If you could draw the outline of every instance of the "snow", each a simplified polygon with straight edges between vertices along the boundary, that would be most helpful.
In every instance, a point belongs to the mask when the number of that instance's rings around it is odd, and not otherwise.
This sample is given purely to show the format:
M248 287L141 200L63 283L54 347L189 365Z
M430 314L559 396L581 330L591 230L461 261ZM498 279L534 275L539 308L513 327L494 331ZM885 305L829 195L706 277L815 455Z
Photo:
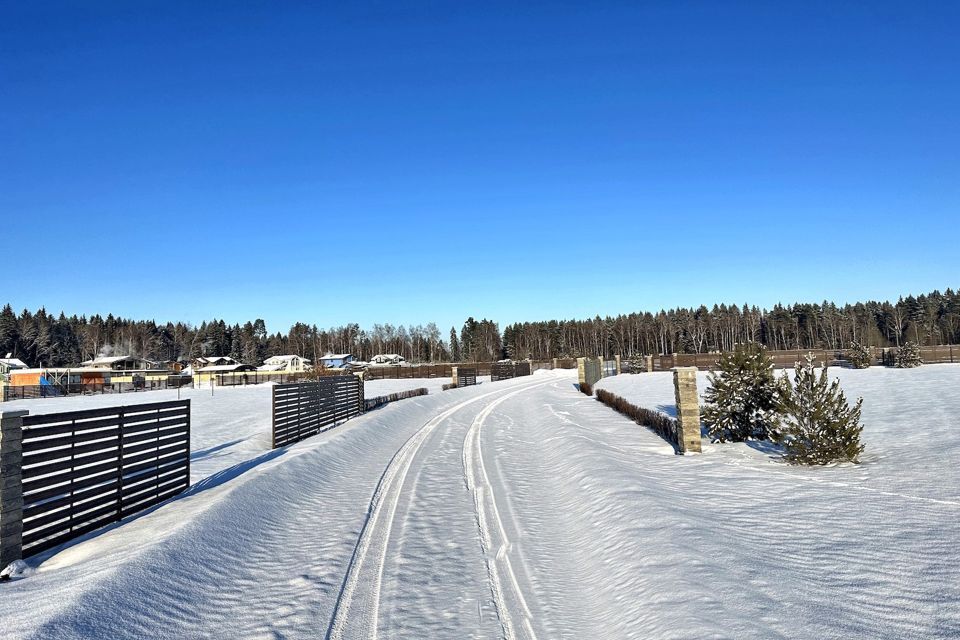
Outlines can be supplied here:
M533 376L422 396L389 405L287 449L270 452L252 446L261 403L268 421L269 386L194 392L194 428L225 444L247 436L209 456L251 447L240 466L220 466L179 499L47 555L29 559L24 578L0 585L0 624L9 637L236 637L429 638L956 637L960 632L960 568L953 559L960 539L960 483L956 466L960 435L960 366L941 365L911 370L837 371L849 398L864 395L864 464L811 469L786 466L762 445L705 445L703 455L678 456L656 435L576 391L574 371L539 371ZM673 391L669 372L607 378L598 384L647 407L672 411ZM388 380L369 396L447 381ZM22 402L33 409L49 402L60 411L72 398ZM150 402L169 391L136 395Z

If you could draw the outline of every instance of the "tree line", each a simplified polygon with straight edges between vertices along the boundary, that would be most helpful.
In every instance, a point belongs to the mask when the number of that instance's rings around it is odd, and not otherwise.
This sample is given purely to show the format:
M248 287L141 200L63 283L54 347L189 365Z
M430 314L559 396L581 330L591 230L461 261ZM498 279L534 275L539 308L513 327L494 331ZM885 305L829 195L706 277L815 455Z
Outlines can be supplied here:
M157 360L191 360L200 356L227 355L254 366L272 355L295 354L314 360L327 353L350 353L363 361L382 353L397 353L412 362L493 361L504 357L542 359L588 355L627 356L663 353L700 353L731 350L737 344L753 341L772 349L847 348L853 341L874 346L898 346L907 340L921 344L960 344L960 295L949 289L891 302L861 302L839 306L831 302L776 305L771 311L748 305L718 305L635 313L584 320L554 320L511 324L502 331L494 320L468 318L459 331L454 326L445 336L434 323L412 326L377 324L367 331L355 323L323 330L314 324L296 323L285 333L269 333L262 318L232 325L219 318L196 325L181 322L161 324L112 316L55 316L44 309L15 313L9 303L0 312L0 356L10 353L33 366L71 366L100 355L130 355Z

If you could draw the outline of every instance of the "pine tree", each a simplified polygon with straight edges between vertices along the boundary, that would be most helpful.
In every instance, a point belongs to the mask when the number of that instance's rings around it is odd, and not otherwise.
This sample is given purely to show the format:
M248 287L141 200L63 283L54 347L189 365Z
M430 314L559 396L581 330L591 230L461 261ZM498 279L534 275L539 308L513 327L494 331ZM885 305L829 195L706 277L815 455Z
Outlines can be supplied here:
M744 441L750 439L769 439L776 435L780 420L779 415L783 383L777 380L773 372L773 363L762 346L754 342L737 345L734 351L724 353L718 362L718 372L712 372L709 377L710 385L705 394L706 403L702 416L713 441Z
M450 331L450 350L451 360L454 362L460 362L462 357L460 342L458 338L456 330L452 327Z
M895 365L898 368L912 368L921 366L923 363L919 347L916 343L907 341L901 346L896 356Z
M854 368L859 369L864 369L871 366L873 359L871 355L869 347L863 345L854 340L845 354L846 360L851 363Z
M785 460L795 464L820 465L840 461L859 462L859 456L865 448L859 439L863 428L859 423L861 413L862 397L852 407L848 404L838 380L829 381L827 369L823 368L818 376L815 370L813 355L809 354L803 362L797 362L794 384L784 399L784 419L782 433L778 439L785 447Z
M8 352L16 355L18 331L17 330L17 317L10 304L6 304L0 312L0 357L4 357Z

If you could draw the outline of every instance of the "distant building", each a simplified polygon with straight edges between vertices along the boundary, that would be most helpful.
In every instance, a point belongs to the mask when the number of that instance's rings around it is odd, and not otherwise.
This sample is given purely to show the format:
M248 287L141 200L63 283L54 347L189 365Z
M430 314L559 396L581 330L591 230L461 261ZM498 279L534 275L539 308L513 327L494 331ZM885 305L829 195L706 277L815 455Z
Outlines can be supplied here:
M294 373L307 371L310 367L311 361L298 355L280 355L271 357L265 360L263 365L257 369L261 371L272 371Z
M5 375L15 370L29 368L27 364L20 359L11 357L13 354L8 353L5 358L0 358L0 375Z
M371 358L370 364L389 365L398 365L405 362L405 358L397 354L381 354Z
M196 374L208 374L227 373L252 371L256 368L251 365L240 363L234 363L236 364L213 365L194 370Z
M231 364L212 365L193 370L193 375L194 381L200 384L208 383L217 384L222 384L224 379L231 380L235 383L238 374L243 382L246 383L246 373L255 371L255 367L251 365L234 362Z
M151 361L131 356L99 356L93 359L81 362L80 366L83 368L100 369L108 369L114 371L134 371L155 370L159 368L157 364Z
M327 368L342 368L355 360L351 354L328 354L318 359L320 363Z
M209 357L199 357L194 360L192 364L193 371L197 371L206 367L215 366L232 365L239 364L239 362L231 357L227 356L211 356Z

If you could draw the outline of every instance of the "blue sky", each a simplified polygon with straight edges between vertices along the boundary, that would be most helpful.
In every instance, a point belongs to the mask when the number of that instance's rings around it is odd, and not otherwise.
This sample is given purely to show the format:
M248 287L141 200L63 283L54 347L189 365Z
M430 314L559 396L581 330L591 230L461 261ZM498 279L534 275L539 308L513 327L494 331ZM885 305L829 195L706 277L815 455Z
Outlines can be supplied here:
M715 302L754 303L883 298L957 286L960 272L960 5L953 3L816 2L510 3L283 3L76 2L0 4L0 234L4 252L1 298L21 307L196 322L218 316L235 323L262 316L271 330L286 330L296 319L326 327L347 322L458 325L469 315L500 321L579 317Z

